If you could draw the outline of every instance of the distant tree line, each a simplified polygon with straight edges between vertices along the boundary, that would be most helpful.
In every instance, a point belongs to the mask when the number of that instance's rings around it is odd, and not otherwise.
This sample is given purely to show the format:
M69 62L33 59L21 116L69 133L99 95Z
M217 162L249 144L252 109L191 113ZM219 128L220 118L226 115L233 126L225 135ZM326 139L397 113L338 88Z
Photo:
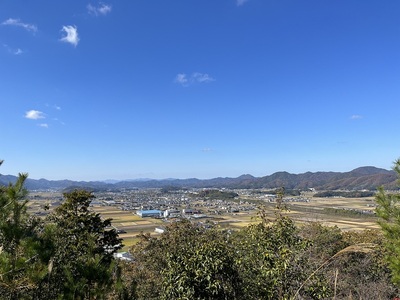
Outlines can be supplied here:
M264 190L253 190L252 193L255 194L263 195L267 194L272 195L279 195L281 192L282 194L282 188L283 190L285 195L288 196L300 196L301 194L301 190L297 189L285 189L282 187L280 188Z
M28 175L20 174L17 182L0 188L0 299L165 299L317 299L391 299L399 295L400 273L400 195L386 193L381 188L376 198L382 230L367 230L360 232L343 232L337 227L331 227L313 222L297 224L287 214L278 200L274 220L269 219L266 208L259 207L258 222L238 230L225 230L211 224L196 224L184 219L168 225L165 233L157 237L141 233L140 241L130 249L134 259L130 262L117 261L112 255L122 247L122 241L111 225L111 219L104 219L89 208L93 193L82 190L75 190L64 194L64 202L44 219L40 219L27 213L27 192L23 186ZM281 189L277 199L282 200ZM400 161L397 170L400 176Z
M327 207L323 209L324 213L332 215L334 215L346 217L366 217L370 218L371 214L373 214L373 211L365 210L367 211L352 209L347 209L339 208Z
M222 191L215 189L211 189L207 190L203 190L199 192L196 194L191 194L192 197L203 198L211 200L218 200L216 199L223 200L230 200L235 198L239 196L237 193L228 191Z
M187 190L187 188L180 187L176 186L165 186L160 189L160 192L164 194L173 193L178 191Z
M356 198L371 197L375 195L375 192L371 191L322 191L314 194L313 197L325 198L326 197L335 197L352 198Z

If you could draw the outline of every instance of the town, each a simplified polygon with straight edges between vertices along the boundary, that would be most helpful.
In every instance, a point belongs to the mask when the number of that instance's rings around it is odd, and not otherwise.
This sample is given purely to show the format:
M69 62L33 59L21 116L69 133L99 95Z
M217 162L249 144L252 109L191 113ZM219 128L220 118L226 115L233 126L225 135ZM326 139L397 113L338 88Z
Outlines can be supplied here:
M92 209L101 214L103 218L111 218L113 227L117 230L124 243L123 252L128 251L130 247L138 241L138 236L143 233L148 233L152 235L163 233L167 224L184 218L203 226L215 225L233 230L242 228L250 224L258 222L257 216L262 206L271 219L275 217L277 201L276 190L260 189L208 189L190 188L184 189L168 188L122 189L118 191L99 191L93 192L94 198L91 203ZM318 221L330 225L335 225L345 230L358 230L377 227L374 213L374 204L373 197L357 198L344 198L340 197L318 198L313 197L315 191L310 190L283 195L282 202L284 211L298 222ZM38 215L43 216L63 202L62 192L58 191L49 191L31 191L29 195L30 205L30 210ZM43 210L46 205L50 210Z

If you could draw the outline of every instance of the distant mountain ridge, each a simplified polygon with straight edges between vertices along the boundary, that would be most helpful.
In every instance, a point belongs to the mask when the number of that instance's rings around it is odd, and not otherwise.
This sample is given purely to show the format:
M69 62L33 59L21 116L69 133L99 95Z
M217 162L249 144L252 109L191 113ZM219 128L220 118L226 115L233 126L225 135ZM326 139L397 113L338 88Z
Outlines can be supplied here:
M380 185L388 189L397 189L397 177L396 172L370 166L357 168L348 172L309 172L298 174L293 174L286 172L277 172L267 176L261 177L257 177L247 174L234 178L224 177L202 180L194 178L184 179L168 179L160 180L148 179L117 181L84 181L33 179L28 178L26 182L26 188L29 190L61 190L75 188L83 188L93 190L113 190L139 188L160 188L170 186L185 188L235 188L239 189L254 188L273 188L284 187L288 189L302 189L313 188L317 190L337 190L341 189L354 190L376 190ZM18 177L10 175L0 175L0 185L6 185L11 182L15 182Z

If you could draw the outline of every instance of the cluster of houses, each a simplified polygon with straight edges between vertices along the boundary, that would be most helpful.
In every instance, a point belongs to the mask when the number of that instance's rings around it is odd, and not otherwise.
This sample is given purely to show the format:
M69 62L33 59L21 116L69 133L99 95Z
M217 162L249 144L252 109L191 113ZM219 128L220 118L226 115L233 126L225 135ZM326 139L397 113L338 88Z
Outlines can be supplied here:
M195 209L186 208L181 210L175 209L157 210L159 209L141 210L137 210L136 213L139 216L143 218L147 217L160 218L177 218L182 217L199 219L197 218L204 218L208 216L204 214L200 211L201 210Z
M255 210L257 206L246 201L238 201L234 202L230 200L210 199L204 199L196 196L196 189L190 190L179 190L168 193L162 193L160 189L137 189L133 190L128 190L117 192L101 192L95 194L96 197L92 203L93 205L110 206L118 207L125 211L131 211L142 217L167 218L185 217L196 218L202 218L208 215L222 215L227 213L231 214Z

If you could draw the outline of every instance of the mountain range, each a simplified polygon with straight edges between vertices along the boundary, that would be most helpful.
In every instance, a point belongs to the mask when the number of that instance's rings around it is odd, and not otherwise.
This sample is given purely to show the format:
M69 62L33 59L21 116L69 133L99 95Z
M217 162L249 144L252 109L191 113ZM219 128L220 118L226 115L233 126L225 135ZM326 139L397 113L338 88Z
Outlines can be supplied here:
M186 179L165 179L161 180L147 179L119 181L85 181L33 179L28 178L25 185L28 190L62 190L76 188L82 188L96 191L107 190L115 190L139 188L159 188L168 187L191 188L228 188L232 189L261 188L273 188L284 187L287 189L304 189L313 188L317 190L376 190L380 185L387 189L395 189L398 187L397 182L397 177L396 172L370 166L357 168L348 172L309 172L298 174L293 174L286 172L277 172L267 176L259 177L255 177L251 175L242 175L236 178L221 177L203 180L194 178ZM5 185L16 182L17 177L12 175L0 175L0 185Z

